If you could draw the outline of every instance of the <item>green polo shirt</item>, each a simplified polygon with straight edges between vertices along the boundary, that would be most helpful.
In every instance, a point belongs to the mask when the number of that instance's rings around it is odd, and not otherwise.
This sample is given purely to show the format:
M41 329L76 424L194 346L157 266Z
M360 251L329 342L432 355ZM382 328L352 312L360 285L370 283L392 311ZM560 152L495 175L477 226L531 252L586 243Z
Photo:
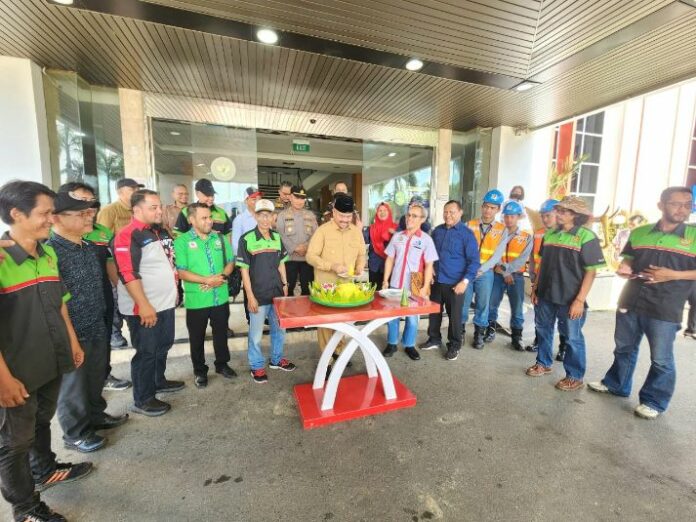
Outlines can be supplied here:
M662 267L678 271L696 270L696 226L681 224L671 232L662 232L659 222L638 227L632 231L621 255L630 262L633 274L639 274L651 265ZM681 323L685 302L692 290L694 282L690 280L674 280L650 285L643 279L637 278L627 281L619 299L619 308L631 310L638 314L660 320L676 323Z
M584 227L577 226L568 231L559 228L548 230L544 236L540 250L541 262L540 274L536 292L537 296L554 304L563 306L570 305L577 295L579 291L586 271L600 268L606 265L601 246L597 237L592 231Z
M211 214L211 218L213 222L213 231L229 238L232 228L232 222L224 209L213 204L210 208ZM180 213L174 226L173 232L175 237L190 231L192 227L188 220L188 207L184 207Z
M217 232L211 232L205 240L198 236L192 227L188 232L181 234L174 242L175 260L177 269L185 270L204 277L222 273L225 265L234 261L229 245L225 245L225 240ZM229 292L227 284L207 290L201 290L201 284L187 281L183 281L184 289L184 304L186 309L196 309L207 308L227 304L229 299Z
M253 293L259 305L272 305L273 298L283 296L283 284L278 269L281 263L285 263L289 258L286 250L282 242L280 234L272 230L269 233L269 239L265 239L257 227L241 236L236 259L238 267L249 270L249 276Z
M74 369L68 332L61 313L62 304L70 299L70 295L60 278L57 255L51 246L38 244L36 257L32 257L17 244L2 250L6 257L0 265L0 351L12 375L23 383L29 394L57 377ZM2 239L11 239L6 232Z

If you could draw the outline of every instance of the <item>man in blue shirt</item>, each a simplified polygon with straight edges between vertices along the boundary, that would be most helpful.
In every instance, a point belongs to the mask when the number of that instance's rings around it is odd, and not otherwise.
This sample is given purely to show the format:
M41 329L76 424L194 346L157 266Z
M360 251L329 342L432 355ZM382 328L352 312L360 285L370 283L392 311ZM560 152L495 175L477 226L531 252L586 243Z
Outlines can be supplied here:
M232 242L233 254L237 254L240 239L243 235L252 230L258 225L255 216L255 210L256 202L260 200L263 194L255 187L248 187L244 190L246 195L245 200L246 208L239 214L235 217L232 223ZM243 302L246 320L249 325L250 320L247 296L245 290L243 293Z
M480 266L478 246L474 234L461 220L463 214L461 204L455 200L451 200L445 204L443 215L445 223L435 228L432 235L439 258L435 265L435 277L430 299L440 304L440 312L429 315L428 340L418 347L423 350L440 348L442 344L440 331L443 309L446 309L449 319L447 351L445 356L446 360L456 360L462 343L461 316L464 294L470 282L475 279Z

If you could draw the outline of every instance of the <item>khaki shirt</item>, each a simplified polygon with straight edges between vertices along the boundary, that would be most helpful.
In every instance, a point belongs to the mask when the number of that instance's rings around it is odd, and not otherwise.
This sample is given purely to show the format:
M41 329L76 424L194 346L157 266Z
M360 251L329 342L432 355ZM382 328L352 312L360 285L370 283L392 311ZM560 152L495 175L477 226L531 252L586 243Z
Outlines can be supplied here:
M281 236L284 245L290 257L290 261L305 261L305 256L301 256L293 251L300 245L307 244L317 229L318 225L316 218L312 212L305 209L295 210L291 207L280 212L277 217L276 229Z
M340 263L348 268L354 267L356 273L364 269L366 258L366 247L361 230L351 224L345 229L341 230L335 222L331 221L320 226L311 238L306 257L307 262L315 268L315 280L321 283L334 282L338 279L337 274L331 271L331 265Z
M182 209L174 204L165 206L163 214L163 224L166 229L172 234L174 230L177 220Z
M130 208L126 207L120 200L114 202L103 207L100 211L97 217L97 222L109 229L115 234L119 232L123 228L130 223L133 216Z

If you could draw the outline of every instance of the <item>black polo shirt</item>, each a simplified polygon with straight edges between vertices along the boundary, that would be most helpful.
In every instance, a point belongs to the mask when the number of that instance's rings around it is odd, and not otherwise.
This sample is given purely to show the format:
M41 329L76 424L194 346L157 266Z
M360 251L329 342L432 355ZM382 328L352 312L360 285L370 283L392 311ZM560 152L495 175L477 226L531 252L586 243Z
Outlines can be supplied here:
M58 266L61 277L71 295L71 299L67 304L69 315L78 338L89 340L106 340L106 328L105 317L106 305L103 292L96 291L103 283L104 274L101 266L98 247L87 240L82 240L81 244L77 244L53 232L51 237L46 244L52 246L58 257Z
M592 231L584 227L577 226L566 232L561 227L547 231L543 238L540 250L541 266L536 291L537 296L554 304L563 306L570 305L579 292L586 271L600 268L606 265L598 238Z
M57 377L74 369L71 347L66 326L61 313L62 304L70 299L70 295L60 278L56 253L51 246L37 245L37 258L29 255L19 244L1 250L7 254L0 266L0 351L12 375L23 383L29 394ZM12 239L6 232L2 239Z
M278 268L281 263L285 263L289 258L279 233L271 230L269 239L265 239L257 227L246 233L240 238L237 255L237 266L248 270L251 283L252 291L259 305L271 305L273 298L283 296L283 286Z
M633 273L638 274L651 265L679 271L696 270L696 227L682 223L671 233L662 232L658 223L641 226L632 231L622 253L625 260L630 261ZM619 299L619 308L630 310L642 315L656 319L676 323L681 323L684 306L694 284L693 280L676 280L648 285L644 279L630 279L626 284Z

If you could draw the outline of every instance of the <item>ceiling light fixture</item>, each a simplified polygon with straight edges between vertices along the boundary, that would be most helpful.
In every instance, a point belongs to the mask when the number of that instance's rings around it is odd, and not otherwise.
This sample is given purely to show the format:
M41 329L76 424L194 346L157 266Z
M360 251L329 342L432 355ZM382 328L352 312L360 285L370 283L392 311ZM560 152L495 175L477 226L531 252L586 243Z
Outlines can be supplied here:
M389 154L388 152L388 157L395 157L397 155L396 152L390 152Z
M279 39L278 35L275 30L265 28L264 29L260 29L256 32L256 36L258 40L262 43L272 45L277 43Z
M74 1L75 0L50 0L54 3L62 5L73 5Z
M424 64L421 60L414 58L412 58L406 63L405 68L410 71L419 71L424 65Z
M518 92L524 92L531 89L536 86L538 85L538 83L527 80L526 80L522 82L513 87L513 91L514 90Z
M180 132L176 131L170 131L170 135L175 136L180 136L181 134Z

